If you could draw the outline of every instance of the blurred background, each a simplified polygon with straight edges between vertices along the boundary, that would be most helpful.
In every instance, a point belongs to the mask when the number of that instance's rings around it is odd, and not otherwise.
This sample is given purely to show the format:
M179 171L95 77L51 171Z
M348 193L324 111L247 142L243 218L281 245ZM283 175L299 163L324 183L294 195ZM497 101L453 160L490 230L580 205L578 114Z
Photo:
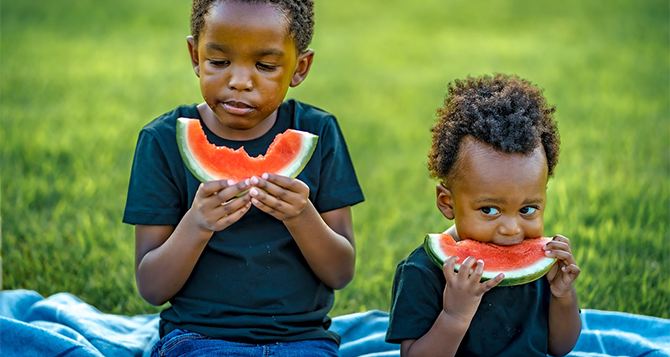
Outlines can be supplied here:
M582 272L576 286L582 307L670 317L670 6L668 1L501 1L427 0L411 2L397 0L335 1L316 0L315 62L307 81L288 95L335 113L346 137L367 201L353 208L357 248L357 270L353 282L338 292L332 316L371 309L388 310L395 264L421 243L426 233L443 231L449 224L434 206L435 181L428 176L426 160L435 110L441 105L448 83L457 78L498 72L515 73L542 87L549 102L555 105L563 144L558 167L549 184L545 226L547 235L560 233L570 237ZM92 0L10 1L1 2L0 77L0 191L3 289L32 289L45 296L64 291L72 293L105 312L124 314L152 313L159 310L140 299L134 283L134 228L121 222L134 146L140 128L150 120L180 104L202 101L188 57L185 38L189 33L190 1L158 0L101 2Z

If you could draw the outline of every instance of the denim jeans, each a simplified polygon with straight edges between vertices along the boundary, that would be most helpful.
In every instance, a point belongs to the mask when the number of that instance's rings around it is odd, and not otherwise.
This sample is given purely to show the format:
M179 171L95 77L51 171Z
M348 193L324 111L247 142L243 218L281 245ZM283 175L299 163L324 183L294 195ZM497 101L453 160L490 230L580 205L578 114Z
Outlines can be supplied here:
M304 356L325 357L337 357L339 347L335 341L328 339L307 340L288 342L280 342L264 344L255 344L234 342L218 339L210 338L194 332L180 329L175 329L161 339L152 349L152 356L168 357L175 356L208 356L271 357L300 357Z

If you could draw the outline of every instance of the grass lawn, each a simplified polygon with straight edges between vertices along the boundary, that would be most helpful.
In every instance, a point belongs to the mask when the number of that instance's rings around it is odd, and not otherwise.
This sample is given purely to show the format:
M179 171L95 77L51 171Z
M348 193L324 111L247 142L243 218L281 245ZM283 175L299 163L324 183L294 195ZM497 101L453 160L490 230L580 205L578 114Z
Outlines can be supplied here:
M434 206L434 181L427 174L426 159L435 109L440 105L448 82L459 77L497 72L516 73L542 86L550 102L555 104L562 138L561 158L548 192L549 204L545 218L546 234L561 233L570 237L582 273L576 285L582 307L670 317L670 23L668 1L567 1L559 2L513 1L479 2L432 0L412 2L390 0L344 1L319 1L316 8L315 63L307 81L288 95L336 113L345 134L367 201L353 208L357 246L357 269L354 281L336 295L335 315L372 309L388 310L394 266L423 240L425 233L443 230L448 224ZM134 281L134 240L132 227L121 223L132 156L139 129L152 118L180 104L200 101L198 85L187 56L185 38L189 30L190 1L128 1L98 2L74 1L5 1L1 3L0 79L2 289L31 288L46 296L63 290L74 294L108 313L135 314L159 311L139 298Z

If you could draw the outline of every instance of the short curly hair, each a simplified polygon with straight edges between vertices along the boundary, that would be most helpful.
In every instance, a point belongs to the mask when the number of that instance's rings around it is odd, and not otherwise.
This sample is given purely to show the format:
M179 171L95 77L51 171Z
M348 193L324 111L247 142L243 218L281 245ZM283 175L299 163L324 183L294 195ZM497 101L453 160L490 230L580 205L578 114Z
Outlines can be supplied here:
M270 4L277 7L286 17L289 23L289 32L294 40L299 53L303 53L307 50L312 39L314 28L314 19L313 0L233 0L250 3L263 3ZM219 1L234 1L232 0L193 0L191 18L191 33L197 43L201 31L205 24L205 17L213 5Z
M502 152L528 154L541 144L547 157L548 175L551 176L558 161L560 138L554 118L555 107L548 104L541 90L530 82L515 75L496 74L492 76L468 77L463 80L457 80L449 84L443 106L437 110L437 120L432 129L432 144L428 157L428 167L431 175L444 183L454 177L452 172L459 156L462 138L468 136L487 144Z

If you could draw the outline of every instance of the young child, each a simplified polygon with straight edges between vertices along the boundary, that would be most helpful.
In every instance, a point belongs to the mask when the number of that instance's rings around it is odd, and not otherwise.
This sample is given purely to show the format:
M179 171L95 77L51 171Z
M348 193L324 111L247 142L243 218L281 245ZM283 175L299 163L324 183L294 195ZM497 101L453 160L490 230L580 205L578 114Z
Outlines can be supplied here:
M546 185L558 160L559 138L553 116L554 108L548 105L540 90L527 81L514 76L496 75L455 81L450 86L442 108L438 110L438 119L432 130L433 136L428 165L432 175L440 181L436 189L437 207L446 218L456 222L446 231L457 240L470 239L502 245L516 244L525 239L543 236L543 216L546 205ZM480 282L485 263L477 257L466 257L459 272L454 272L455 258L449 259L440 270L420 246L397 266L393 288L393 296L387 342L400 343L402 356L527 356L562 355L568 353L576 343L581 327L577 298L573 284L580 272L572 254L568 238L557 235L545 247L547 257L557 258L557 262L545 277L523 285L508 287L496 287L503 278L502 274L491 280Z
M313 33L313 0L193 0L191 34L186 40L194 71L199 80L204 103L180 106L150 122L140 132L131 173L124 222L135 225L137 286L142 298L155 305L171 302L161 313L159 341L153 351L160 355L208 354L217 355L263 355L275 353L284 356L332 356L337 354L339 337L329 331L330 319L326 316L333 304L333 289L343 288L353 277L355 256L350 206L363 201L363 196L341 131L333 115L295 100L284 101L288 88L301 84L309 72L314 54L308 47ZM216 181L199 183L182 163L175 137L175 124L178 117L199 118L211 143L234 148L244 147L251 156L263 154L276 135L290 128L311 132L319 136L317 147L312 158L296 179L269 174L239 182Z

